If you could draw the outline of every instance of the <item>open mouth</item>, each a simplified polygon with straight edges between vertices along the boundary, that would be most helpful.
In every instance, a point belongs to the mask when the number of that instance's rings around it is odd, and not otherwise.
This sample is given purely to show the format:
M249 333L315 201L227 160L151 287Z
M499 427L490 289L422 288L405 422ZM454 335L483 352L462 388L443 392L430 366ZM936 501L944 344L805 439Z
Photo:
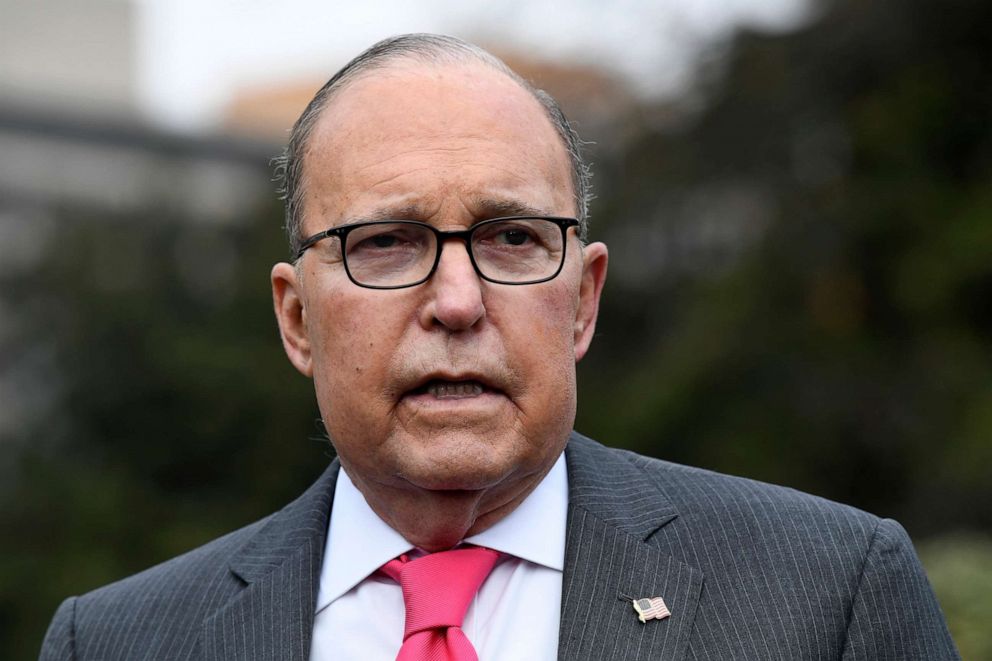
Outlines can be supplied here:
M480 396L489 389L481 382L474 380L451 381L436 379L432 379L410 392L414 395L427 395L439 399L462 399Z

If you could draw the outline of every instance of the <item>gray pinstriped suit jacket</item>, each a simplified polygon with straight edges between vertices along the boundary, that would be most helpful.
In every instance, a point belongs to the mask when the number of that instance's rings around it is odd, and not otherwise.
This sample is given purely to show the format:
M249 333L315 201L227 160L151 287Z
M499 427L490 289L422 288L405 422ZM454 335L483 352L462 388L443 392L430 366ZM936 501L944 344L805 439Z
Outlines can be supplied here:
M845 659L937 660L958 658L941 613L907 536L897 523L791 490L677 465L602 446L574 433L566 451L570 490L559 655L560 659L744 659L767 660ZM40 659L303 660L308 658L318 578L337 466L336 461L304 495L276 514L154 568L88 594L66 600L57 611L43 645ZM621 596L662 596L673 613L669 619L642 624Z

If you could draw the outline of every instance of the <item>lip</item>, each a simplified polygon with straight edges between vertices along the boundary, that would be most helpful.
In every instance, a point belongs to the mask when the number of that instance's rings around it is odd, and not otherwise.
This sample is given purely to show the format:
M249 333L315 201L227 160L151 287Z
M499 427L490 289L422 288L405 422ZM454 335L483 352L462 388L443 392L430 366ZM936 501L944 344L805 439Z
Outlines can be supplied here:
M400 404L424 412L432 411L436 413L447 412L457 412L464 416L471 412L480 415L489 415L495 413L507 400L503 394L485 390L481 394L469 397L445 398L439 398L427 393L406 395L402 400ZM464 422L467 418L461 418Z
M460 372L456 373L439 371L426 374L418 378L405 389L404 396L418 394L426 389L431 382L436 381L454 383L462 383L475 382L482 386L484 392L497 392L502 393L502 388L486 375L474 372Z
M458 373L435 372L425 375L415 381L401 396L401 400L420 406L427 406L448 408L471 407L482 405L506 398L506 392L485 375L474 373ZM450 384L475 384L481 387L481 392L474 394L461 394L444 397L439 397L429 391L431 385L436 382L442 382Z

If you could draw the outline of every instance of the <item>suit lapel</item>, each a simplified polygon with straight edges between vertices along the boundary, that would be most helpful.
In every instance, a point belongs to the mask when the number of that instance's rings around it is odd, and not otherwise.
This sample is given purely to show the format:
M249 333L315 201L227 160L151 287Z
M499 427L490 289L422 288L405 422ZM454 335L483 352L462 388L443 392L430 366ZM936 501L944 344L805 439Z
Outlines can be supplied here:
M569 479L569 502L559 648L559 659L613 658L638 659L683 659L704 578L701 572L657 550L649 541L652 536L664 533L663 528L677 518L678 514L656 485L636 465L621 456L573 432L566 451ZM672 614L669 618L641 623L629 599L662 596Z
M245 589L204 623L201 638L202 657L209 660L306 661L309 657L317 589L331 503L338 472L336 459L320 478L298 499L270 518L232 560L230 570L246 583Z

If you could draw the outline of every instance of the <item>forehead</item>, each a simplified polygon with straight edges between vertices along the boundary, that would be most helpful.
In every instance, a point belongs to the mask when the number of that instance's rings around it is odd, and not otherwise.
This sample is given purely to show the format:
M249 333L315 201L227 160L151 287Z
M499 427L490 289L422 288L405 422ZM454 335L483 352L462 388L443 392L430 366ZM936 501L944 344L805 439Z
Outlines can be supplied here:
M347 221L394 206L408 209L422 207L421 216L429 216L462 206L471 216L474 200L487 201L487 205L538 209L563 216L574 213L569 159L562 141L543 107L532 94L507 75L478 63L433 65L404 61L363 75L349 83L333 97L317 121L304 162L306 224L311 229Z

